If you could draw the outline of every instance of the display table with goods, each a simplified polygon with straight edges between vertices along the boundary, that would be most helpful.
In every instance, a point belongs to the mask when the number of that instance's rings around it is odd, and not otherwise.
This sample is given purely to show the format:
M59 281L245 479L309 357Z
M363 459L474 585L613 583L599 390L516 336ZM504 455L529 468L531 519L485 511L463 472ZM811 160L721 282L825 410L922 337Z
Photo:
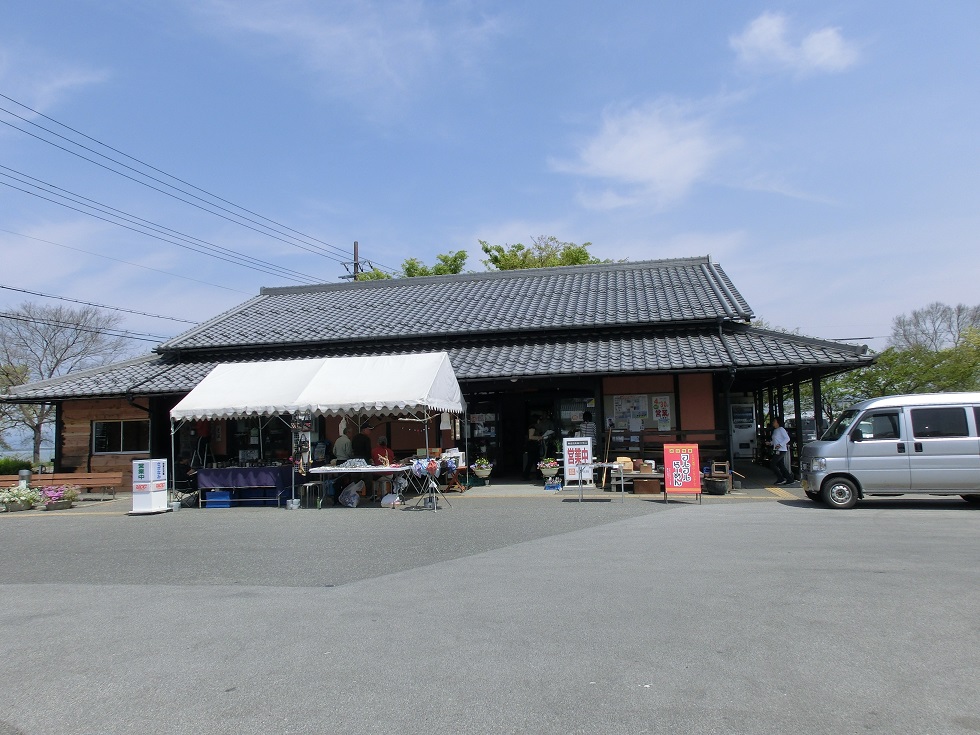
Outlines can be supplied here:
M245 504L256 506L280 506L284 495L293 489L293 465L280 465L278 466L251 467L205 468L197 469L197 484L200 491L199 506L213 508L217 507L228 508L234 503Z
M613 462L611 463L586 463L575 465L574 472L572 475L572 480L586 476L588 469L594 473L596 469L605 469L610 471L610 481L614 492L617 479L619 480L621 502L625 502L625 496L626 492L625 483L625 473L623 464ZM579 501L584 502L584 490L586 483L579 479L577 483L579 491Z
M327 465L310 469L309 474L314 475L325 481L341 476L360 476L370 479L388 476L392 477L391 492L399 496L410 483L408 477L412 470L411 465L398 464L392 465L386 465L348 464L339 465ZM319 502L316 507L322 506L322 490ZM336 488L335 491L339 494L344 488ZM306 507L313 507L310 503Z

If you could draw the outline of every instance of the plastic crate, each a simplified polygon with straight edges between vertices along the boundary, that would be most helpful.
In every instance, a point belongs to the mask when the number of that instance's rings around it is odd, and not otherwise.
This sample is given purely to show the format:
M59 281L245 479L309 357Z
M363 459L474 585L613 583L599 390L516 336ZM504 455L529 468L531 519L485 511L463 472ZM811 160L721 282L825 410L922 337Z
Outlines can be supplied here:
M231 491L227 490L205 490L204 502L205 508L231 508Z

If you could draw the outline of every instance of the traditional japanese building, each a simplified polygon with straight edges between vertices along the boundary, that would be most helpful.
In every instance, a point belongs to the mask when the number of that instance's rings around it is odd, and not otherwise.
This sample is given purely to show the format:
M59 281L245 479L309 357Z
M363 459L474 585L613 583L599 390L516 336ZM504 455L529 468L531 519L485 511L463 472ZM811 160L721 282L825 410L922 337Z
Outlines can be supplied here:
M706 257L262 289L259 295L158 346L151 354L106 367L11 389L4 401L57 405L55 465L57 472L127 470L132 459L171 456L170 409L219 363L321 357L447 351L469 406L464 428L455 425L453 442L467 432L471 457L486 455L496 463L498 475L521 473L529 430L544 420L560 435L573 433L588 411L600 428L599 447L617 455L627 452L656 456L665 441L698 441L708 456L749 458L757 453L764 414L782 415L785 397L796 397L794 413L799 414L799 387L808 382L818 396L822 377L871 364L874 358L866 348L752 327L753 312L720 265ZM254 428L239 420L198 429L208 434L211 454L233 460L243 448L254 445ZM383 428L397 453L419 447L418 428L393 421ZM180 452L193 450L194 429L180 436ZM336 437L336 421L320 423L319 432L331 440ZM261 442L281 442L272 427Z

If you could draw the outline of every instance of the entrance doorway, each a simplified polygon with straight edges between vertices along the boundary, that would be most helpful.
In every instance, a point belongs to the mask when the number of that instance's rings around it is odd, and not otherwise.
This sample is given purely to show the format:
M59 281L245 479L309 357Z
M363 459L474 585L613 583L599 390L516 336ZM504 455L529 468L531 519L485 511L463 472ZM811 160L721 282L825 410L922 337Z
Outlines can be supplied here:
M596 395L580 390L563 390L553 389L506 393L501 395L501 430L500 453L495 466L495 475L503 477L533 479L537 477L536 463L545 456L559 457L562 450L562 438L575 435L584 411L589 410L595 415ZM532 428L537 438L551 430L545 441L530 438Z

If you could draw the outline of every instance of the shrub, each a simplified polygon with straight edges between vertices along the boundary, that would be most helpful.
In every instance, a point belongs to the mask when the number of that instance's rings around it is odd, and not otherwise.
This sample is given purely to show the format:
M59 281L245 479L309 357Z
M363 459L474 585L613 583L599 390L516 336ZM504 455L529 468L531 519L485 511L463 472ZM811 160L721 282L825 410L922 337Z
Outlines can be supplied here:
M11 457L2 457L0 460L0 475L17 475L21 469L32 469L32 463L28 460Z

